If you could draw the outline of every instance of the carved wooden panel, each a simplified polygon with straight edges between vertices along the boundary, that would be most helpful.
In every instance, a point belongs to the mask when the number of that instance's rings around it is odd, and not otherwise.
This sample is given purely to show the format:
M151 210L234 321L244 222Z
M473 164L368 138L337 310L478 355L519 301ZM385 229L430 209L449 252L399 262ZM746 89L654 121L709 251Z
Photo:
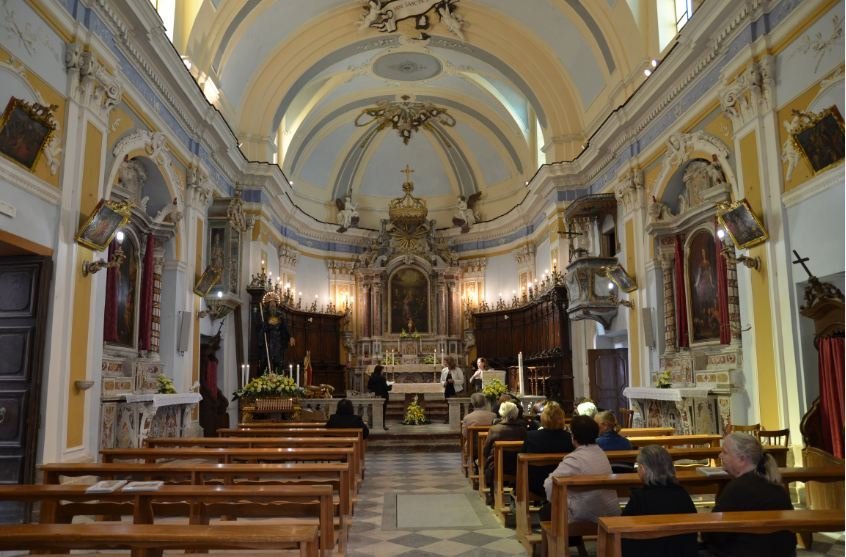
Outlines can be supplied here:
M23 411L26 405L27 395L27 391L7 391L0 393L0 446L7 447L21 448L23 445L23 435L25 419L25 415Z
M2 327L0 331L0 381L9 380L27 380L30 366L31 343L34 332L33 327Z
M22 266L5 269L0 269L0 318L23 317L33 317L36 307L35 298L38 281L33 279L38 269L33 266Z

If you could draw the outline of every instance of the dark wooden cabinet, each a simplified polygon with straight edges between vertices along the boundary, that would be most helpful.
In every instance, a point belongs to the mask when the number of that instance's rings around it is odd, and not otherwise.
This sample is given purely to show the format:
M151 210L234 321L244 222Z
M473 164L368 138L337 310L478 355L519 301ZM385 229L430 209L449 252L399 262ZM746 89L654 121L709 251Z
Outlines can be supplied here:
M517 354L522 351L527 375L524 379L524 385L529 391L528 367L534 367L549 378L546 382L546 392L549 397L559 401L567 412L572 412L574 398L572 360L566 290L563 286L556 286L531 302L518 307L474 314L474 332L478 354L487 358L495 369L506 369L517 364Z
M337 393L343 393L345 389L345 367L341 361L341 354L340 350L343 315L303 311L283 304L281 310L294 344L285 350L285 366L291 364L295 370L299 363L302 378L306 351L310 351L313 374L312 384L328 384L335 388ZM265 348L261 324L262 320L259 305L265 290L248 289L251 296L250 312L249 361L252 376L258 376L267 366Z

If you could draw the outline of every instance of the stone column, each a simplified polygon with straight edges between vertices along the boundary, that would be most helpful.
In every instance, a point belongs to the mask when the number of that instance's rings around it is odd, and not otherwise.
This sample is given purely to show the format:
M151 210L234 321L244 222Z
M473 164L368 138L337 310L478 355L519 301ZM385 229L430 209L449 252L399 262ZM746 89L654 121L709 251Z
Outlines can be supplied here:
M447 325L446 321L447 311L447 304L446 283L442 275L439 274L436 287L437 311L437 321L435 334L442 335L447 335Z
M160 353L161 321L161 298L162 276L164 261L164 251L157 241L154 256L152 307L151 316L152 322L151 326L150 351L156 353Z
M668 255L660 257L663 279L664 319L664 329L665 353L675 352L677 340L675 310L675 304L673 282L673 266L674 260L672 256Z
M449 300L448 304L449 320L448 319L449 327L447 333L450 336L457 336L460 334L461 318L461 314L462 310L460 300L460 296L458 289L457 281L453 280L449 280L447 285L448 287L448 294Z
M729 323L731 334L731 345L741 345L741 331L739 301L736 261L732 258L727 258L727 270L726 274L727 280L727 289L728 311Z
M383 335L382 312L382 287L380 281L374 280L371 284L371 320L372 324L371 333L373 337L380 337Z

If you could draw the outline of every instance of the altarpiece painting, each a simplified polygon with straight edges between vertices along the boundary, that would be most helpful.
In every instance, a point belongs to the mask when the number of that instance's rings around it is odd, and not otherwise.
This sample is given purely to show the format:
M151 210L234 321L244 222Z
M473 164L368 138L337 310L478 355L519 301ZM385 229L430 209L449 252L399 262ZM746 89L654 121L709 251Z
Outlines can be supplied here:
M429 332L429 304L428 281L422 272L411 268L403 268L394 273L390 281L390 308L391 322L390 329L392 334L398 334L404 331L409 334L414 332L425 333Z
M719 341L720 327L720 319L717 298L717 274L716 245L714 236L710 231L700 230L693 234L689 243L686 258L687 277L689 297L689 310L691 342Z

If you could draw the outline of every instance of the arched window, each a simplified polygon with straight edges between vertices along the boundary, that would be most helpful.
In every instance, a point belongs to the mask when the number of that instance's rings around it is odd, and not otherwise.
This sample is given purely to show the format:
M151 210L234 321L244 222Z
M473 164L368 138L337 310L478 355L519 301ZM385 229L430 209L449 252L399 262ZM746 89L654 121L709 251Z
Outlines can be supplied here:
M672 40L693 15L694 7L694 0L659 0L657 4L658 16L659 47L662 51Z
M162 20L167 36L172 43L173 41L174 29L175 25L176 5L176 0L149 0L158 13Z

